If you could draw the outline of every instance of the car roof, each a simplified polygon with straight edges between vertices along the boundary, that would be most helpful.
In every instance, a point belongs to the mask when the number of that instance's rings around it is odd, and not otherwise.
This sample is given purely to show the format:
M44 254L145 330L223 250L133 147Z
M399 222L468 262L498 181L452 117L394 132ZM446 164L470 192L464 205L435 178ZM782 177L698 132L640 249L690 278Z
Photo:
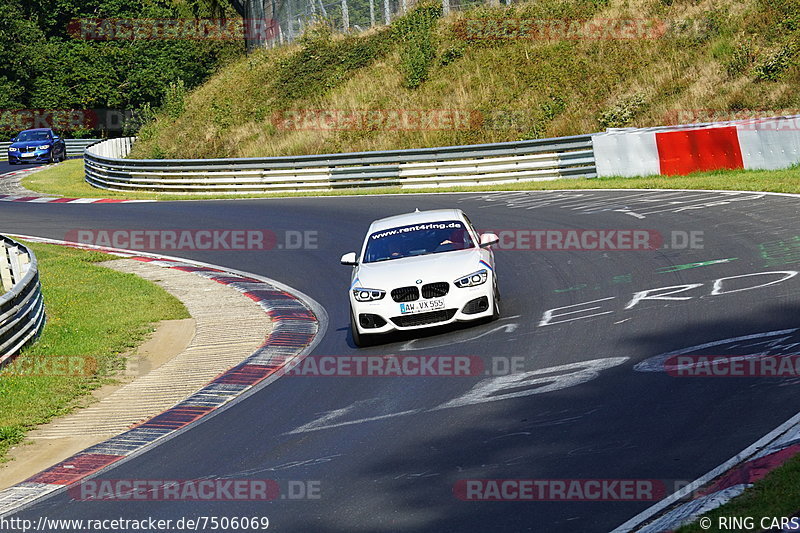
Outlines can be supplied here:
M35 129L30 129L24 130L21 132L19 133L32 132L49 132L52 130L49 128L33 128Z
M418 211L384 218L376 220L370 225L369 232L370 234L376 231L380 231L397 227L416 224L435 222L450 220L464 220L464 213L459 209L438 209L434 210Z

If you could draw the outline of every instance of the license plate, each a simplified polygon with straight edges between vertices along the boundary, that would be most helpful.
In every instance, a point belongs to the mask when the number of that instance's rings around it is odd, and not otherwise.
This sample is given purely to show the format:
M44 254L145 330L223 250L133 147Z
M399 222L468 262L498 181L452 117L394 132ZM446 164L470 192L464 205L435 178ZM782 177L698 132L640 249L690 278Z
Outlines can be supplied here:
M433 299L429 300L425 300L409 303L400 303L400 310L401 314L410 314L435 311L445 309L445 304L444 299Z
M35 153L31 152L29 153L21 153L21 157L34 157L35 155Z

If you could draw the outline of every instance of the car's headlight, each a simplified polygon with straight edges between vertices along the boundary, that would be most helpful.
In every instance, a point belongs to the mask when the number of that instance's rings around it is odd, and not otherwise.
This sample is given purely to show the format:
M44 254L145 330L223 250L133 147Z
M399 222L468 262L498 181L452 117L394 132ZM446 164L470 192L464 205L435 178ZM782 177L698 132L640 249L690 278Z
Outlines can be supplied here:
M19 150L18 148L14 147L9 147L9 152L18 152Z
M374 289L356 288L352 290L354 296L357 301L361 302L365 302L379 300L385 297L386 292L382 290Z
M46 150L50 148L50 145L43 145L38 148L41 150Z
M456 287L462 288L480 285L486 282L488 277L487 270L483 269L461 278L454 281Z

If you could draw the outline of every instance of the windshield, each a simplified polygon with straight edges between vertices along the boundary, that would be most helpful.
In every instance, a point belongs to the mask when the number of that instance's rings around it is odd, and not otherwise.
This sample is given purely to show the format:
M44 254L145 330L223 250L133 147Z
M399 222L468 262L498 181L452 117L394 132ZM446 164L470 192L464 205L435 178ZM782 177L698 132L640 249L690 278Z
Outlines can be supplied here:
M49 133L45 131L27 131L20 133L17 139L18 142L35 141L42 141L49 140Z
M408 257L466 249L474 247L473 241L464 223L460 221L444 221L438 222L403 226L373 233L369 236L363 262L368 263Z

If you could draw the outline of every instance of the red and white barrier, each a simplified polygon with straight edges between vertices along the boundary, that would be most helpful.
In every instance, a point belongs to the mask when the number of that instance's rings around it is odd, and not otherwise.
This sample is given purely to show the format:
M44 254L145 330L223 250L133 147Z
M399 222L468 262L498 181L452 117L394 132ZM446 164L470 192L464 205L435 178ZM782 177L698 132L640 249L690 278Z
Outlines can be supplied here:
M620 129L592 135L593 148L598 177L617 176L630 177L660 174L665 175L684 175L692 172L725 169L774 169L787 168L800 162L800 115L794 116L716 123L637 129Z

